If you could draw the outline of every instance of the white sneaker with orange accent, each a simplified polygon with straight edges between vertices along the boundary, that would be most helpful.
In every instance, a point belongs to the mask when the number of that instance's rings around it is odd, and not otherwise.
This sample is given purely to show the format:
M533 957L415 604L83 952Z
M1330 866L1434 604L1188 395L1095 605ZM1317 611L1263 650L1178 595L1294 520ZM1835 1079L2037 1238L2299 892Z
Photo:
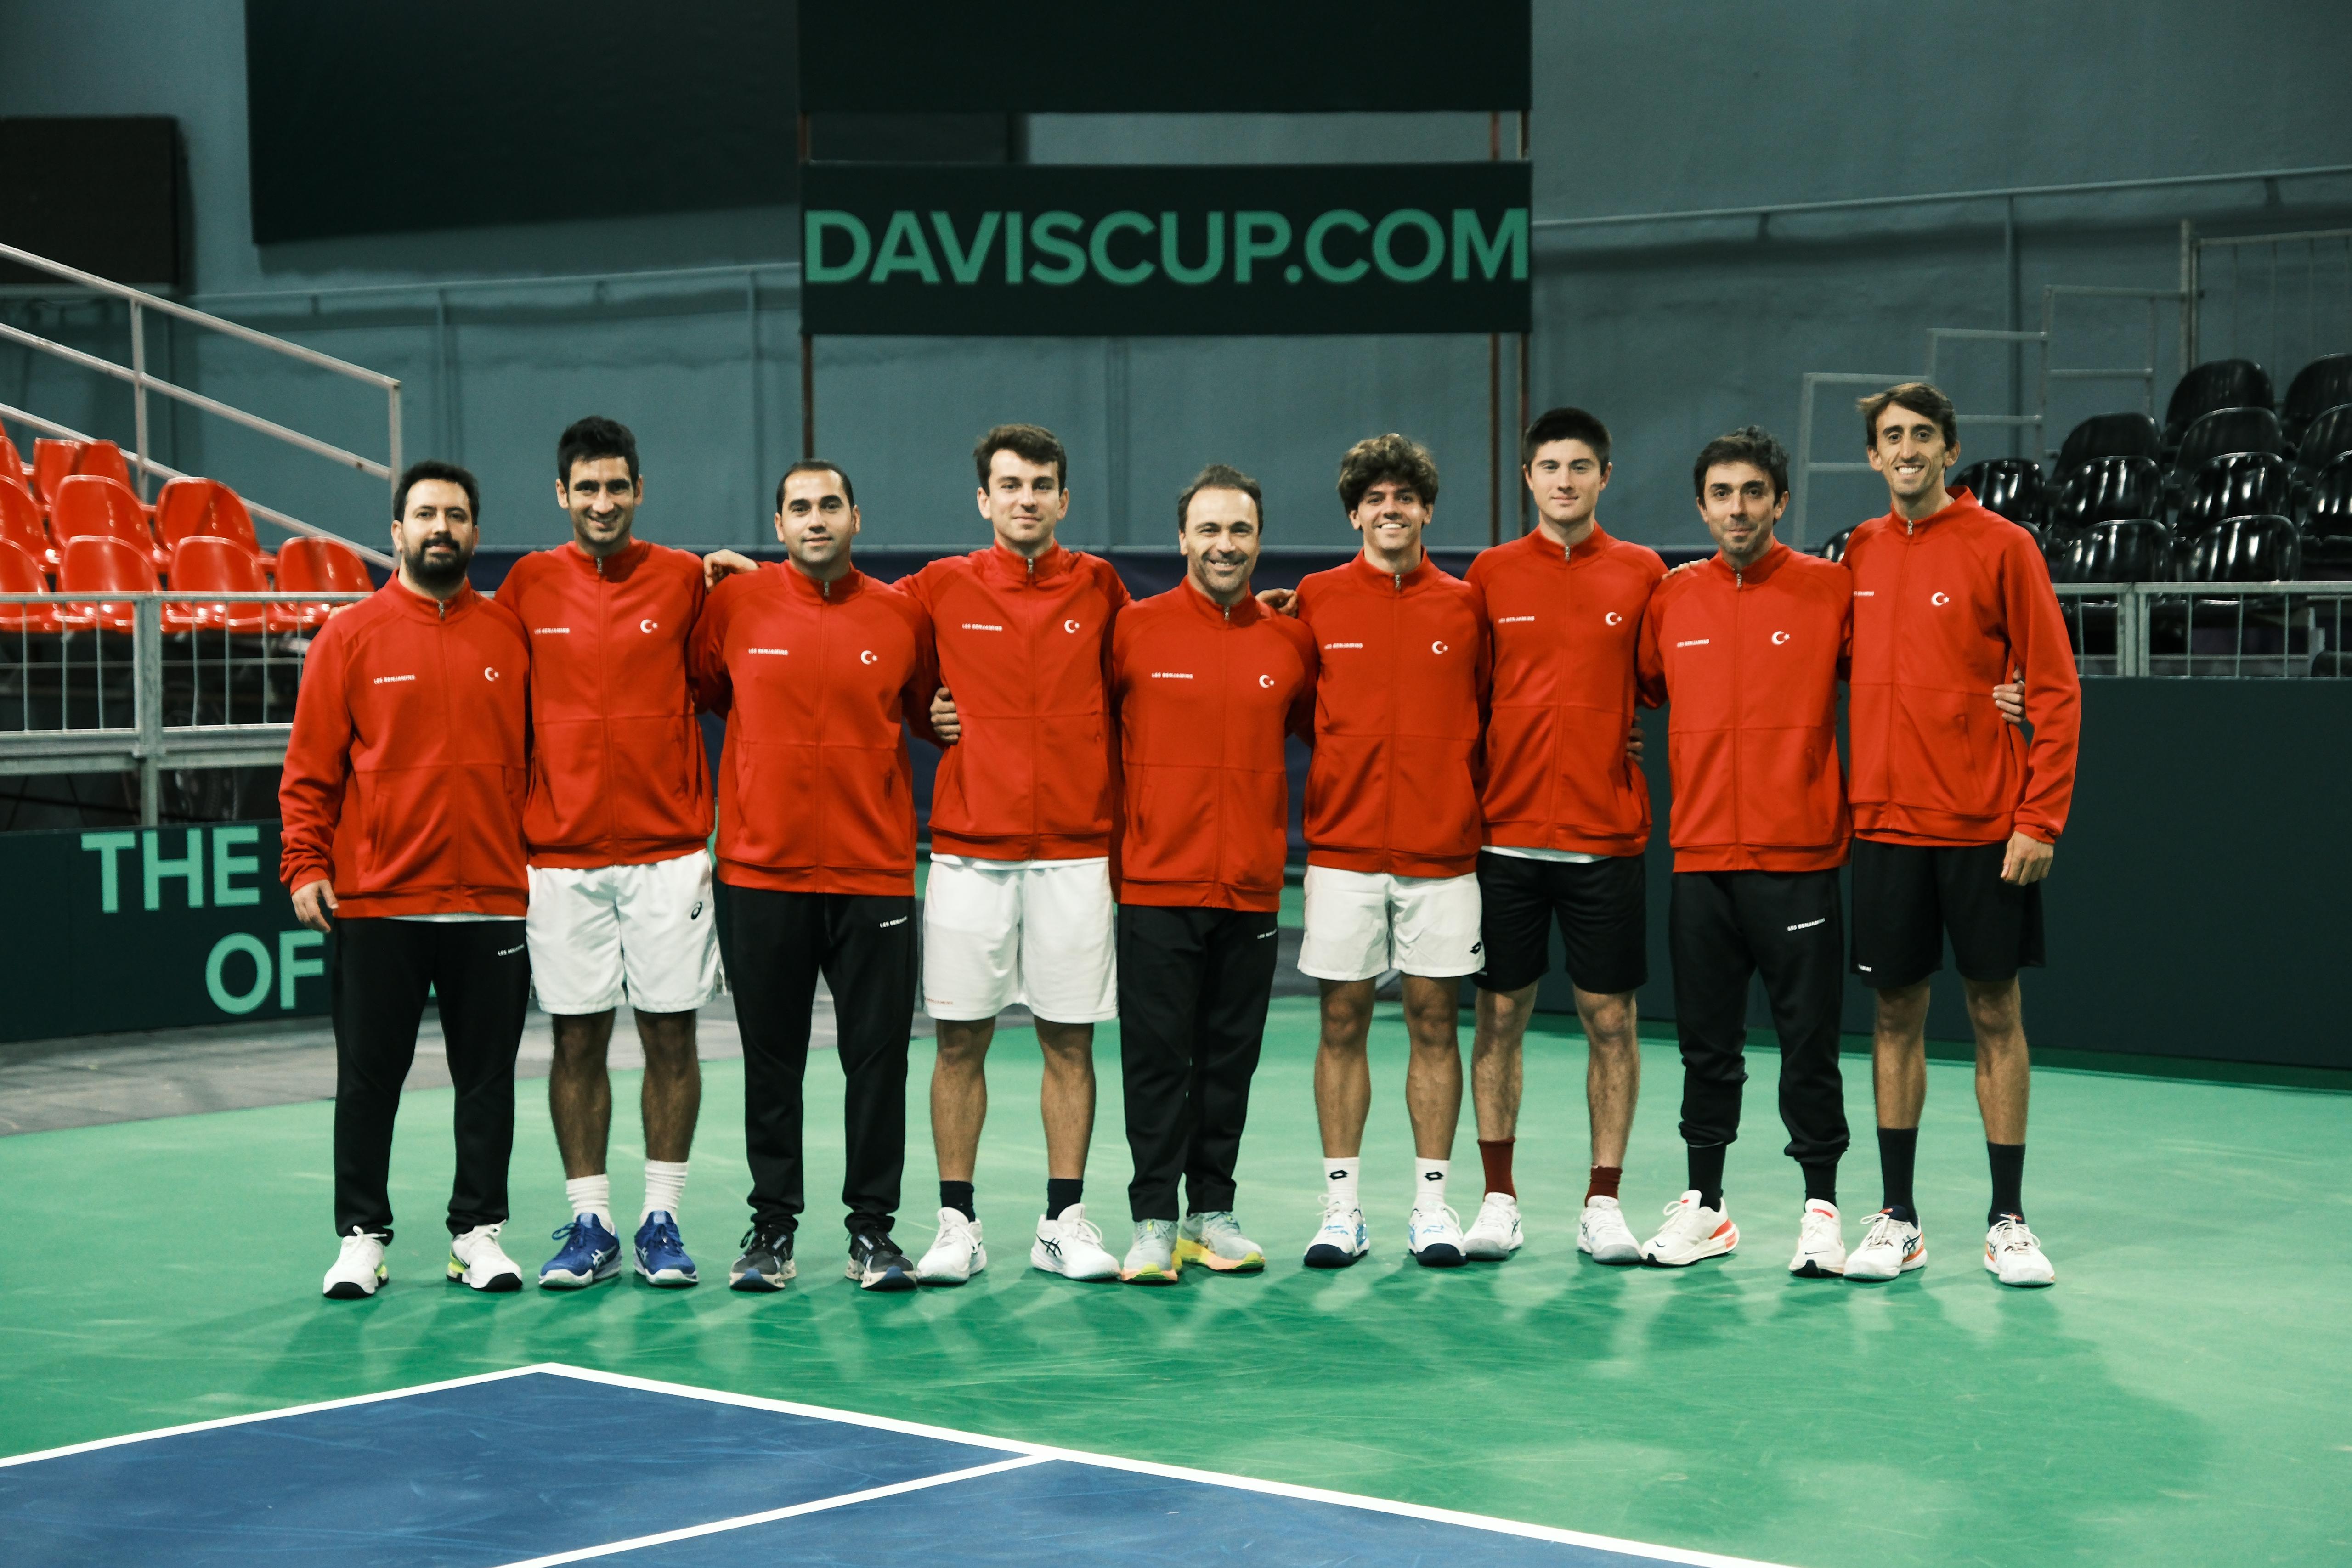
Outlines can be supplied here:
M1843 1238L1841 1216L1835 1205L1823 1200L1809 1200L1804 1207L1797 1249L1789 1268L1792 1275L1804 1278L1830 1278L1844 1273L1847 1256Z
M1643 1261L1657 1266L1685 1267L1705 1259L1729 1254L1738 1244L1738 1230L1724 1210L1703 1207L1699 1193L1694 1188L1665 1207L1666 1223L1643 1249Z
M2037 1239L2021 1217L2003 1214L1988 1231L1983 1266L2005 1285L2025 1288L2046 1287L2054 1282L2054 1269L2042 1250Z
M1903 1273L1924 1268L1927 1260L1922 1228L1916 1223L1899 1220L1891 1210L1881 1210L1875 1215L1862 1243L1848 1255L1843 1277L1849 1281L1874 1281L1893 1280Z

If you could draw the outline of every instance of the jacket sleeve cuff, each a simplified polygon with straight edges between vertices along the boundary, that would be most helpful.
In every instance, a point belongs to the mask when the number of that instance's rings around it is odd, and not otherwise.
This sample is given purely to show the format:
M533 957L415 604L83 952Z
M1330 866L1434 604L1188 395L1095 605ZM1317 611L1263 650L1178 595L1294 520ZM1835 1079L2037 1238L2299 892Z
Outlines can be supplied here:
M2061 836L2061 831L2042 821L2036 820L2031 821L2021 819L2014 823L2016 831L2046 844L2054 845Z
M298 860L289 858L284 862L281 871L281 881L289 893L321 878L331 882L332 873L331 865L326 862L307 859Z

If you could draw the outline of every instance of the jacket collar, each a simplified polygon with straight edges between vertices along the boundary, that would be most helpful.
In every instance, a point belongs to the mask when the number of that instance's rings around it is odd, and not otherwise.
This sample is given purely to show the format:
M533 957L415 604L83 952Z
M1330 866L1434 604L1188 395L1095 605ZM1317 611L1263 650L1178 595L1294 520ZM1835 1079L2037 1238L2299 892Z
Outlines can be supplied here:
M439 623L447 622L473 609L483 598L468 582L462 583L449 601L440 601L408 588L401 580L396 570L377 592L378 598L385 598L403 614Z
M1786 542L1776 538L1772 546L1757 560L1741 572L1736 572L1720 551L1707 561L1708 568L1721 578L1751 586L1759 585L1769 580L1794 552Z
M1254 624L1265 612L1245 585L1243 596L1229 611L1219 604L1193 582L1188 571L1175 590L1201 618L1216 624L1238 629Z
M1434 577L1437 571L1424 544L1420 562L1412 569L1401 574L1392 574L1372 564L1360 548L1349 569L1361 582L1396 591L1412 591Z
M633 538L622 549L600 561L579 548L576 539L555 547L553 553L584 576L609 581L625 580L646 559L654 548L648 541Z
M1597 557L1616 541L1596 519L1591 528L1583 540L1565 550L1557 545L1539 524L1531 529L1519 542L1528 552L1545 559L1561 560L1570 566L1580 566Z
M1043 585L1068 574L1073 569L1075 555L1056 540L1034 559L1023 557L992 538L990 546L979 553L983 570L1002 581L1016 584Z
M861 591L866 580L866 575L853 566L847 573L829 584L818 581L788 560L774 563L768 570L791 598L822 603L840 603Z
M1957 486L1948 490L1947 506L1916 522L1911 522L1891 507L1887 518L1894 527L1913 533L1979 508L1971 491L1965 486Z

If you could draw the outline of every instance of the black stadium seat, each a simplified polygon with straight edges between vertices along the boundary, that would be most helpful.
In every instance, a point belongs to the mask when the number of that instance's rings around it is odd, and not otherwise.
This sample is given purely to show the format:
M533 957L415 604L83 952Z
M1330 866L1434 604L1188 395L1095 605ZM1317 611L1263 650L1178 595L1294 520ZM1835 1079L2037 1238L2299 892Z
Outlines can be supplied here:
M2117 583L2168 580L2172 575L2172 532L2159 520L2141 518L2100 522L2074 536L2052 567L2054 580L2066 583Z
M2212 458L2189 476L2183 487L2178 527L2184 538L2211 523L2236 517L2287 513L2291 497L2291 466L2284 457L2273 453L2233 453Z
M2068 476L2048 512L2053 548L2057 546L2059 536L2074 534L2105 521L2150 518L2158 515L2160 490L2156 462L2147 456L2106 456L2090 459Z
M2310 578L2332 580L2352 580L2352 455L2336 457L2319 471L2305 502L2303 534L2305 571Z
M2278 453L2285 450L2276 415L2265 407L2243 406L2215 410L2200 415L2186 428L2173 460L2176 475L2189 476L2214 457L2233 453Z
M2274 398L2271 379L2261 366L2247 359L2212 361L2194 366L2179 381L2168 401L2164 430L2164 444L2168 451L2179 449L2189 425L2203 415L2218 410L2239 408L2273 409Z
M2187 539L2179 551L2179 576L2185 582L2263 582L2295 580L2301 569L2301 540L2294 523L2283 515L2234 517L2210 525Z
M2314 360L2296 373L2279 409L2284 435L2291 445L2299 443L2310 423L2320 413L2352 402L2352 354L2332 354Z
M2315 415L2305 427L2299 440L2296 455L2299 463L2306 468L2316 469L2326 465L2334 459L2352 450L2352 401L2328 408Z
M1997 458L1972 464L1957 476L1955 483L1971 491L1979 504L2039 536L2046 489L2040 464L2026 458Z
M2152 417L2141 413L2117 413L2093 416L2075 426L2063 441L2053 477L2059 482L2083 463L2101 456L2133 456L2159 457L2163 447L2160 434Z

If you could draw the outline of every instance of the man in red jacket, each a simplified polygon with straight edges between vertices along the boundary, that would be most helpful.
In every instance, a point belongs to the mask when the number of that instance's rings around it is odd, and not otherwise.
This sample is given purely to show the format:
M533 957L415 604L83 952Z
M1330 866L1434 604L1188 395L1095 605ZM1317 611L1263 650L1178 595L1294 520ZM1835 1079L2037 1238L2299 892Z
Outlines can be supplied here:
M717 992L720 973L709 853L711 799L706 756L687 676L686 644L704 601L703 565L696 556L635 538L632 526L645 490L634 434L614 420L590 416L565 429L557 445L557 497L571 517L572 540L517 560L499 590L499 601L522 620L530 642L531 761L524 826L530 856L530 940L534 988L552 1024L554 1052L547 1092L573 1217L539 1277L543 1289L576 1289L615 1277L622 1265L605 1160L613 1104L605 1061L618 1005L630 1001L644 1054L645 1197L634 1240L636 1272L657 1287L691 1287L698 1279L677 1223L700 1097L695 1011Z
M1805 1200L1790 1273L1813 1279L1842 1274L1846 1257L1835 1198L1836 1166L1849 1141L1838 1060L1843 971L1839 869L1846 860L1850 824L1837 741L1838 685L1848 659L1853 582L1844 567L1797 553L1773 537L1788 498L1786 452L1770 434L1752 425L1709 442L1693 466L1698 509L1719 553L1660 582L1643 622L1639 664L1644 702L1669 703L1675 862L1669 917L1676 1022L1685 1070L1681 1130L1687 1149L1688 1186L1643 1253L1650 1263L1681 1267L1734 1250L1740 1236L1723 1198L1725 1154L1738 1134L1748 988L1760 971L1780 1041L1779 1109L1804 1176Z
M1127 1133L1135 1168L1129 1193L1134 1230L1120 1278L1140 1283L1173 1283L1187 1261L1218 1271L1256 1272L1265 1260L1234 1220L1234 1168L1275 975L1288 819L1285 735L1311 736L1318 653L1305 623L1265 610L1250 593L1262 541L1260 486L1235 468L1212 464L1178 497L1179 538L1187 575L1176 588L1123 611L1114 632L1110 685L1121 745L1124 802L1119 838L1118 993ZM1179 1220L1179 1178L1187 1204Z
M751 1232L730 1278L735 1290L773 1291L794 1277L793 1239L803 1205L803 1092L816 985L822 975L833 999L845 1093L847 1275L869 1291L912 1290L914 1269L890 1239L905 1157L905 1087L916 977L914 780L902 718L929 732L925 712L938 684L929 620L913 598L854 569L850 549L861 522L847 473L814 458L793 465L779 484L776 530L789 559L719 583L694 635L692 668L708 706L729 716L720 784L719 878L729 885L734 988L744 1048L746 1144L753 1179Z
M1478 976L1472 1081L1486 1196L1465 1239L1469 1258L1504 1260L1521 1246L1522 1229L1511 1166L1521 1088L1522 1044L1558 924L1576 1009L1587 1040L1591 1170L1578 1229L1577 1247L1601 1263L1633 1264L1640 1252L1619 1207L1619 1186L1640 1083L1635 991L1646 979L1646 849L1651 821L1647 781L1629 746L1633 739L1637 641L1653 589L1666 570L1654 550L1609 536L1596 517L1612 469L1608 430L1583 409L1554 408L1535 420L1522 437L1522 475L1536 500L1538 526L1520 539L1480 552L1467 576L1483 595L1494 645L1494 711L1486 741L1485 833L1476 865L1483 908L1484 965Z
M1305 811L1309 856L1300 970L1321 980L1321 1035L1314 1079L1327 1180L1324 1219L1304 1257L1309 1267L1347 1267L1370 1249L1359 1186L1361 1138L1371 1096L1367 1046L1378 977L1400 970L1410 1052L1405 1095L1417 1154L1408 1249L1428 1267L1463 1262L1463 1232L1444 1194L1463 1085L1457 1024L1460 978L1481 968L1476 861L1481 830L1475 758L1489 684L1487 640L1479 591L1431 564L1421 542L1437 496L1438 468L1424 446L1392 433L1359 442L1342 459L1339 494L1364 548L1349 565L1308 576L1297 589L1297 613L1314 634L1318 658L1315 739Z
M399 570L375 595L331 617L310 647L281 778L282 878L303 925L331 936L330 964L338 1069L334 1132L335 1223L341 1251L322 1282L329 1298L365 1299L389 1277L383 1256L394 1233L387 1183L394 1124L428 995L435 993L455 1090L456 1178L448 1207L448 1278L481 1291L518 1290L520 1271L499 1246L513 1131L514 1067L530 995L523 833L529 644L515 616L469 587L465 572L478 540L478 486L466 469L429 460L410 465L397 482L392 537Z
M2063 616L2033 536L1946 486L1946 473L1959 457L1956 413L1948 398L1929 384L1913 382L1862 400L1867 452L1890 486L1891 512L1855 528L1844 556L1855 584L1851 708L1855 972L1878 993L1874 1071L1885 1205L1848 1261L1847 1279L1888 1279L1927 1261L1911 1183L1925 1082L1924 1036L1930 985L1948 935L1976 1034L1978 1092L1993 1183L1984 1265L2007 1285L2048 1285L2055 1274L2023 1218L2021 1194L2030 1074L2017 973L2044 962L2041 891L2071 803L2080 719L2080 686ZM1986 691L2021 669L2030 741L1987 707Z
M940 1233L917 1270L925 1283L960 1284L986 1265L971 1178L987 1103L983 1064L1000 1011L1019 1002L1030 1009L1045 1064L1042 1103L1050 1179L1030 1255L1033 1266L1073 1279L1114 1280L1118 1267L1083 1210L1083 1176L1095 1106L1093 1027L1118 1015L1108 852L1112 822L1112 746L1106 681L1113 622L1129 596L1109 562L1058 546L1054 535L1068 507L1066 452L1050 431L1016 423L989 430L975 445L979 508L994 534L988 548L933 562L903 585L934 624L943 687L938 735L952 742L939 766L930 816L931 858L924 904L923 992L938 1034L930 1106L940 1178Z

